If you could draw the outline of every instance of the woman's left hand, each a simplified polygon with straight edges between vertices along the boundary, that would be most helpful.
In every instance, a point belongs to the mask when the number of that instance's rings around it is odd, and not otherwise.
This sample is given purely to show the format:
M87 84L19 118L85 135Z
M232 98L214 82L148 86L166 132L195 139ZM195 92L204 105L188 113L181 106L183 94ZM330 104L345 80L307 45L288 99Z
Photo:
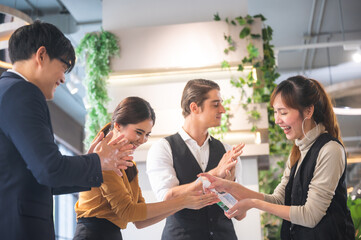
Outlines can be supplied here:
M226 212L225 213L226 216L230 219L234 217L235 218L238 220L239 220L243 219L246 215L246 212L250 209L252 208L252 199L244 199L239 201L236 204Z

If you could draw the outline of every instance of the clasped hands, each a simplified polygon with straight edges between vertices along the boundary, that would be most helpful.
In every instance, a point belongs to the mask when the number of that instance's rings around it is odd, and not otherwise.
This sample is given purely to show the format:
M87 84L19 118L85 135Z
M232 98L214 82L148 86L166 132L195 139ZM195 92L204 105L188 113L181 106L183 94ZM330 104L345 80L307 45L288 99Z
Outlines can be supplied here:
M120 169L126 169L133 166L133 161L132 163L133 157L131 156L133 153L133 145L128 143L128 140L122 135L117 137L112 140L113 134L114 133L110 132L104 138L104 134L102 131L92 143L87 153L93 153L93 152L98 154L101 162L101 167L102 171L111 170L120 176L122 176Z

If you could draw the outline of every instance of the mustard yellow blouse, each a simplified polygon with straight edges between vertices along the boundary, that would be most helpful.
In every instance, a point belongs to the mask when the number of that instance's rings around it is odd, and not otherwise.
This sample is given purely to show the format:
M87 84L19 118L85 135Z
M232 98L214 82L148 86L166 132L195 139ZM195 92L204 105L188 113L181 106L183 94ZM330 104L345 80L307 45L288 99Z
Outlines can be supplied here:
M129 183L127 176L124 170L120 170L124 173L122 177L118 176L114 171L103 171L103 184L99 187L93 188L89 191L79 193L79 199L75 205L75 211L77 215L77 219L83 217L91 217L104 218L110 221L122 229L126 228L128 222L140 221L146 219L146 205L139 186L138 175Z

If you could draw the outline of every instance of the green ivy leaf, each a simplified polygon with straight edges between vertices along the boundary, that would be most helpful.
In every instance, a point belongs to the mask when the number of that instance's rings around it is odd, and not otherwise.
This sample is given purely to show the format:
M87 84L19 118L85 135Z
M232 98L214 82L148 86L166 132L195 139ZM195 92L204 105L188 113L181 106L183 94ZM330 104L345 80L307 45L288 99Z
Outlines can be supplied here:
M252 59L250 58L244 57L242 60L243 65L244 64L247 63L251 63L252 61Z
M239 35L239 38L243 39L250 34L251 31L249 27L244 27L241 31Z
M255 126L254 124L251 129L251 132L256 132L257 128L256 124Z
M230 45L234 43L232 37L230 36L228 36L227 39L228 44Z
M260 39L261 37L261 35L259 34L251 34L251 38L254 39Z
M248 24L252 24L254 21L253 17L249 15L247 15L246 18L246 20Z
M224 60L221 64L221 68L230 68L230 65L228 61Z
M243 65L241 64L239 64L238 67L237 71L243 71L244 69Z
M239 16L240 17L236 17L237 22L238 20L239 25L243 26L244 25L246 24L246 21L243 17Z
M248 111L247 114L251 116L254 120L259 120L261 116L260 112L256 110L251 110L253 111Z
M259 54L258 49L251 43L250 42L247 46L247 50L249 54L249 57L253 59L253 58L257 58Z
M259 62L255 62L257 63L253 64L254 69L255 68L259 68L261 65L261 63Z
M218 11L215 15L214 13L214 17L213 20L216 21L220 21L221 19L219 16Z
M256 14L258 15L254 15L253 18L261 18L262 23L263 22L267 20L262 14Z
M245 79L241 77L239 77L239 81L243 84L242 85L246 83Z

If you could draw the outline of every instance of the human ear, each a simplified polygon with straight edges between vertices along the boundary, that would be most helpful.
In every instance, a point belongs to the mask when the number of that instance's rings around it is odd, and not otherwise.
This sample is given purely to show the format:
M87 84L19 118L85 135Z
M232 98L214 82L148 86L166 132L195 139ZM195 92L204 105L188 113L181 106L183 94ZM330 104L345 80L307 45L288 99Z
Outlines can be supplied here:
M190 103L190 111L194 113L198 113L199 112L199 108L195 102L191 102L193 103Z
M306 117L311 119L313 115L314 111L314 105L311 105L305 109L304 114Z
M115 122L114 125L114 129L118 130L119 131L121 127L121 125L119 125L119 124Z
M47 53L46 48L43 46L42 46L36 51L35 56L35 58L38 64L42 66L42 65Z

